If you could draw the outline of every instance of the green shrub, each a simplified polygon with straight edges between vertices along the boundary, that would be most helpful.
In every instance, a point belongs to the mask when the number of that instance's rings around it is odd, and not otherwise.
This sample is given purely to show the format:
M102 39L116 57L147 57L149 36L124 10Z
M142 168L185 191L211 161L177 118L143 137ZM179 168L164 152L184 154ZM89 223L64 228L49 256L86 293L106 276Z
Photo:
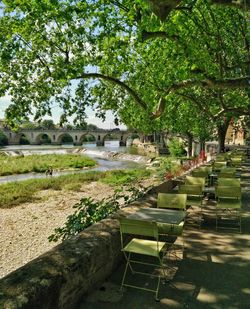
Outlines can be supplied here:
M177 138L173 138L168 144L169 151L171 156L176 157L177 157L181 156L185 154L185 149L183 143L178 140Z
M137 181L139 179L144 178L150 176L151 171L144 169L138 169L136 170L118 170L110 172L107 172L104 178L100 179L101 182L114 186L121 185L129 184L129 183Z
M165 158L159 158L157 161L159 160L159 167L157 169L157 173L158 177L161 177L159 178L164 179L164 174L165 176L166 172L170 172L171 171L173 167L172 158L167 157Z
M105 199L98 201L92 198L88 197L81 199L79 203L75 204L72 208L77 210L71 215L68 216L66 221L63 226L55 229L53 234L48 237L49 241L57 241L60 239L64 240L72 236L77 234L82 231L89 226L107 217L111 214L118 210L122 206L127 205L135 200L144 196L148 188L131 186L132 187L127 188L127 193L120 193L125 191L123 187L115 191L113 195ZM121 205L121 199L124 202Z
M57 241L62 237L62 241L72 235L75 235L89 226L94 223L106 217L117 209L118 205L116 204L112 204L107 200L104 199L100 201L96 201L91 198L83 198L79 202L72 207L77 210L71 215L67 217L67 220L63 227L56 228L54 233L48 237L49 241Z

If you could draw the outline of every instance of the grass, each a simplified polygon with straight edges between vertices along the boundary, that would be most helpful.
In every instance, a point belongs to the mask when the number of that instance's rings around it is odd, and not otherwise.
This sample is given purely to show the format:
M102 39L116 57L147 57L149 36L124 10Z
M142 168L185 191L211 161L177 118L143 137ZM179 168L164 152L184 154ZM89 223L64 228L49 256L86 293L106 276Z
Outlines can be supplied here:
M49 154L45 155L33 155L21 157L21 156L14 157L4 156L0 156L0 176L15 174L20 174L32 172L45 172L50 166L54 169L69 169L73 168L78 169L76 168L92 167L96 165L96 161L92 159L85 156L73 154Z
M37 194L39 191L51 189L60 191L61 190L75 191L79 191L84 182L100 181L113 186L117 185L117 186L131 183L131 181L135 181L150 175L151 172L141 169L139 170L119 170L104 172L92 171L84 173L64 175L58 177L54 177L39 179L34 179L17 182L8 183L0 185L0 208L11 208L25 202L33 202L38 200Z
M106 172L106 176L102 179L102 182L107 184L113 186L128 184L132 182L136 181L142 178L149 177L151 173L149 170L143 169L139 169L137 170L127 170L124 174L124 171L122 170L117 170L110 172Z

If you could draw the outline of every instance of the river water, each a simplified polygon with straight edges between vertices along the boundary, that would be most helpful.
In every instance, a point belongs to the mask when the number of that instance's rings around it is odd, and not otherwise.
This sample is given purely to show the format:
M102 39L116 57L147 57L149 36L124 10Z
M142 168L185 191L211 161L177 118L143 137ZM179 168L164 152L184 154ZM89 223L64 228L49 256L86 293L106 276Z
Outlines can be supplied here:
M99 146L97 147L95 143L85 143L81 146L75 146L68 144L60 146L46 145L21 145L7 146L1 149L1 151L5 151L14 156L20 154L26 155L37 154L44 154L59 153L63 154L68 153L76 153L88 156L96 160L98 165L97 167L85 170L80 170L54 171L52 176L58 176L67 174L80 173L90 171L103 171L119 169L134 169L142 167L147 162L147 157L134 154L136 153L136 149L132 147L119 147L119 141L107 141L104 147ZM0 183L4 183L37 178L44 178L46 177L44 173L28 173L22 174L4 176L0 176Z

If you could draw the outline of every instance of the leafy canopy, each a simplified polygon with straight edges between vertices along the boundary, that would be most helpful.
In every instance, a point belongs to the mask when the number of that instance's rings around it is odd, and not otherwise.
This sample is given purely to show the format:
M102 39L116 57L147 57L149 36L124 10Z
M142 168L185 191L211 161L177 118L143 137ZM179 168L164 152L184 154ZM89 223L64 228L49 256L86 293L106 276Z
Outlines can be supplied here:
M2 8L3 13L0 20L0 62L1 94L9 93L12 98L12 105L6 110L6 118L13 124L32 114L38 119L51 114L51 106L59 105L63 110L61 121L65 122L68 116L75 115L78 122L84 122L86 106L91 106L96 109L97 116L105 117L105 111L110 109L114 111L118 120L122 121L130 127L137 128L146 133L168 129L206 136L213 128L204 129L204 124L213 121L220 123L224 116L249 114L249 40L248 13L233 7L225 7L213 6L209 0L181 1L181 8L175 11L171 9L164 20L152 13L151 1L135 0L108 1L100 0L3 0Z

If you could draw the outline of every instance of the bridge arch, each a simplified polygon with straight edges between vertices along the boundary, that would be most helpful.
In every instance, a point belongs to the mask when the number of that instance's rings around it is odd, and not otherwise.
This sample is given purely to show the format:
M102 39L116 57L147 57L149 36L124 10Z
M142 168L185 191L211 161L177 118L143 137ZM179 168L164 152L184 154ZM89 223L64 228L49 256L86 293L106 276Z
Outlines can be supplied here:
M67 143L71 143L71 144L75 142L74 139L75 136L67 132L64 132L57 136L56 143L59 144Z
M86 134L81 135L79 139L79 143L82 144L85 142L96 142L98 138L99 137L95 135L90 133L86 133Z
M27 145L31 144L30 139L26 134L22 133L20 136L19 143L21 145Z
M0 131L0 146L5 146L9 144L8 136L2 131Z
M45 132L42 132L36 136L35 141L36 139L36 144L48 144L52 143L52 137L49 133Z
M119 132L113 131L115 132L110 132L104 135L102 141L102 142L105 147L105 142L110 141L117 141L119 142L119 146L124 145L123 136L119 133L121 132Z
M140 134L136 133L129 133L125 135L124 136L124 141L125 143L130 145L131 143L132 145L133 140L137 139L141 140L141 138Z

